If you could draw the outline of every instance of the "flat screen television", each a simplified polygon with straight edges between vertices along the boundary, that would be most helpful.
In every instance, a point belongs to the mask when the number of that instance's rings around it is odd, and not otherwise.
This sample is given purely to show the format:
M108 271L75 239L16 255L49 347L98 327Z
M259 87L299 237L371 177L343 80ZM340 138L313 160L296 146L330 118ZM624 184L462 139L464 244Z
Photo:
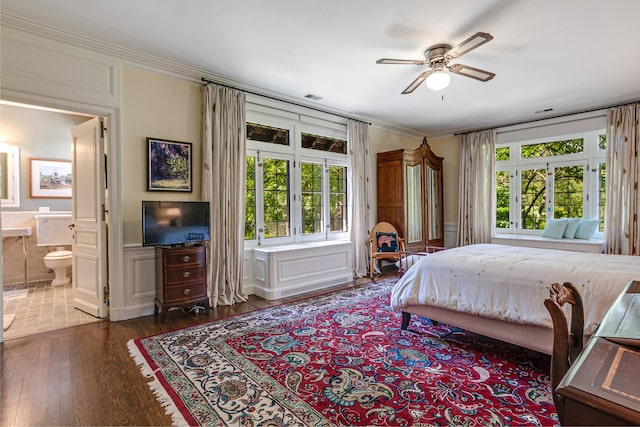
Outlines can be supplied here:
M142 201L142 230L143 246L182 246L210 240L209 213L209 202L173 201Z

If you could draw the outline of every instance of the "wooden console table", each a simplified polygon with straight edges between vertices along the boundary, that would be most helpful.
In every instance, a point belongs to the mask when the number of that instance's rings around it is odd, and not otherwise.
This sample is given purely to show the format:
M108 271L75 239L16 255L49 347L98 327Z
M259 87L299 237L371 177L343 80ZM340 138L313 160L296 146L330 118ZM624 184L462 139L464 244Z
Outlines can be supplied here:
M564 397L565 425L640 425L640 280L629 281L625 290L617 299L608 312L592 338L557 387L557 393Z

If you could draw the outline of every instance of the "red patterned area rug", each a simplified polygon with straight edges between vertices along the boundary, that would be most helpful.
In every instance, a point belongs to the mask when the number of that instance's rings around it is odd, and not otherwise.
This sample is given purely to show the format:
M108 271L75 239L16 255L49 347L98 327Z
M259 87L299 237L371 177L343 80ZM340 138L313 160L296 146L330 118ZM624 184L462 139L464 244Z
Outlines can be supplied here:
M387 279L327 295L236 316L129 342L129 349L145 375L153 378L150 387L178 425L283 426L338 426L493 425L557 425L558 421L550 390L548 356L484 338L448 325L432 326L428 319L413 318L409 331L400 330L400 313L390 311L388 294L396 279Z

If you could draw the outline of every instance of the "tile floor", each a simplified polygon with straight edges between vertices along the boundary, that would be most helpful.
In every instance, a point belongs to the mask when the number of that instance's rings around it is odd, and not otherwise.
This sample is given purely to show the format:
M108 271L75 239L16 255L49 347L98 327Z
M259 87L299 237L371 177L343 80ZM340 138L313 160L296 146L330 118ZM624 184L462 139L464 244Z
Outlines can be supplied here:
M52 287L49 282L38 282L25 284L5 285L3 289L5 295L11 295L11 291L16 291L24 289L28 290L27 297L12 299L3 297L3 315L15 314L15 319L9 328L4 333L4 340L67 327L101 320L83 312L73 307L72 290L72 285Z

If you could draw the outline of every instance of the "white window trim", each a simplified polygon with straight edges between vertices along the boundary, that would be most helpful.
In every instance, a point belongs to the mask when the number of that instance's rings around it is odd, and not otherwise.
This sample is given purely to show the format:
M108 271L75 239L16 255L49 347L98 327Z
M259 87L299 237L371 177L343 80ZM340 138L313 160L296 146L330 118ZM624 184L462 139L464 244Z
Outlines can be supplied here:
M256 181L256 223L258 239L258 245L264 244L267 245L276 245L290 243L294 242L296 233L295 192L295 174L294 155L277 152L258 151L258 155L256 167L256 175L261 178ZM266 158L272 159L285 160L289 162L289 174L290 178L289 185L289 195L288 199L289 207L289 224L290 234L287 236L279 237L265 238L264 233L265 224L264 223L264 189L262 176L263 172L263 163Z
M286 244L313 242L332 240L349 240L349 232L332 232L328 231L329 223L329 179L328 166L333 165L348 167L347 155L305 148L301 147L301 136L303 132L347 141L347 129L346 124L336 122L280 110L272 110L268 107L247 104L247 122L282 128L289 131L290 146L268 143L259 141L247 140L247 155L259 155L263 157L290 156L291 160L290 193L290 226L293 233L287 237L264 239L264 218L262 178L261 179L262 168L258 169L258 161L256 161L256 175L261 178L256 180L256 232L257 238L252 240L245 240L245 249L261 246L274 246ZM325 233L302 235L301 181L300 161L324 164L323 175L323 208ZM351 215L351 211L348 206L346 215ZM352 187L347 184L347 192Z
M492 235L498 234L541 235L543 230L527 230L522 228L521 219L521 179L520 174L522 169L546 168L547 172L558 166L584 164L585 168L583 202L583 218L599 218L598 169L598 164L605 162L605 151L598 149L599 136L605 133L605 129L599 129L562 135L531 139L514 142L496 143L496 148L509 147L510 151L509 161L495 161L495 171L508 171L510 175L510 193L509 228L496 228L496 200L494 196L492 211ZM523 159L519 158L521 146L555 141L583 138L584 142L584 152L558 156ZM553 200L553 185L546 185L547 200ZM553 218L553 210L546 206L546 219ZM494 195L496 191L496 180L494 175L492 184ZM595 237L601 237L602 233L597 232Z
M262 186L261 180L258 180L257 176L258 174L258 154L257 150L251 149L246 149L246 157L253 157L255 162L255 174L254 181L256 186L255 191L255 218L256 222L255 227L255 239L245 239L244 244L245 248L250 248L258 246L258 239L259 235L258 231L261 227L259 224L259 220L262 216L262 211L263 207L261 201L259 198L259 194L263 194L258 192L258 186ZM246 211L246 205L245 208Z
M349 175L348 172L348 165L346 160L340 160L328 159L326 166L327 173L326 174L326 181L327 189L326 195L327 199L326 210L327 208L326 217L328 221L330 221L329 202L330 193L329 182L330 175L329 172L329 166L338 166L342 167L347 168L347 181ZM326 236L327 240L348 240L350 235L349 230L340 232L336 231L332 231L329 229L330 225L328 224L326 228L327 231ZM348 181L347 183L347 200L344 202L348 204L348 192L351 191ZM348 219L351 214L351 211L347 205L347 224L349 223Z
M302 184L301 173L296 175L296 186L295 191L298 196L297 201L296 211L299 216L300 230L298 241L314 241L326 239L327 216L328 208L328 192L327 171L326 163L323 159L303 156L299 156L297 161L301 171L302 163L307 163L320 165L322 169L322 212L323 216L322 223L322 232L306 234L303 231L304 228L302 210Z

